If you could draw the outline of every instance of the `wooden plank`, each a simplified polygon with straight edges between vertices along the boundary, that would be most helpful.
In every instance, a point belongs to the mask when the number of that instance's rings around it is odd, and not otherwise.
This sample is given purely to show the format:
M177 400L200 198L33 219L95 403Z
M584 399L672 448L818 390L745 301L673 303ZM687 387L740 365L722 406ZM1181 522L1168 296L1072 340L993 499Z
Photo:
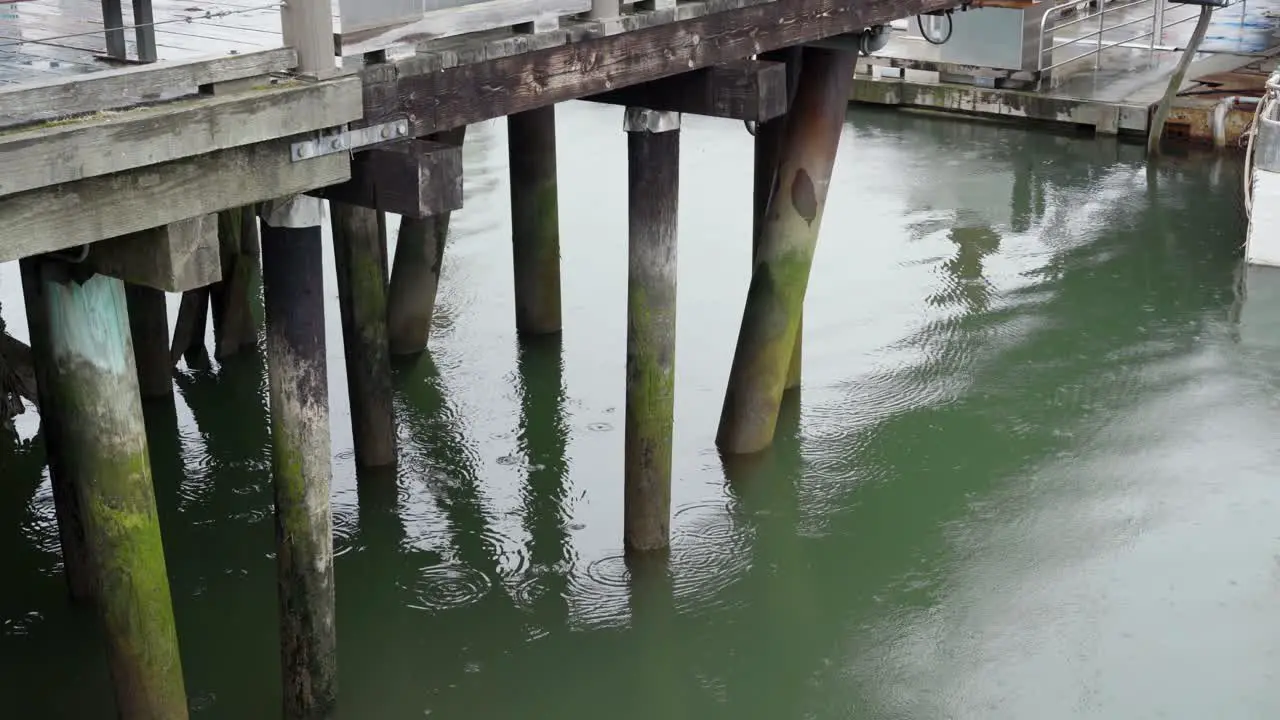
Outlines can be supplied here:
M322 189L312 194L352 205L418 218L453 211L462 207L463 172L461 147L424 140L410 140L357 153L352 162L351 179L344 183Z
M762 122L778 117L786 111L787 76L785 63L741 60L582 98L591 101L617 105L641 107L653 110Z
M204 215L92 244L84 264L101 274L119 278L127 282L169 292L179 293L212 284L222 279L216 215Z
M290 47L191 61L160 62L140 67L131 67L79 75L37 84L25 84L0 89L0 127L59 119L74 115L122 108L140 103L192 92L201 85L288 70L297 64L297 55Z
M487 51L513 45L512 39L486 39L468 53L479 61L442 68L441 58L429 53L365 68L365 123L376 124L392 117L409 117L418 136L737 60L777 48L814 41L920 13L957 6L958 0L782 0L742 6L740 0L708 0L681 4L677 9L634 14L618 20L616 34L589 36L562 45L494 57Z
M350 155L340 152L297 162L291 161L290 144L294 139L285 139L243 146L145 168L88 179L10 196L0 203L0 262L116 237L194 217L343 182L350 178Z
M419 41L428 38L442 38L512 26L535 21L546 16L557 17L584 12L591 9L591 0L489 0L414 14L403 22L373 25L371 20L353 22L349 26L344 13L341 32L334 35L335 49L343 56L353 56L385 49L399 43Z
M334 30L330 0L290 0L282 6L280 17L283 33L284 44L296 48L298 55L298 71L307 74L322 74L332 71L335 66L335 61L331 38Z
M66 123L0 134L0 153L5 159L5 172L0 175L0 196L165 162L224 149L341 125L362 116L360 78L350 76L318 83L287 81L279 86L228 95L218 95L129 110L123 113L99 114Z

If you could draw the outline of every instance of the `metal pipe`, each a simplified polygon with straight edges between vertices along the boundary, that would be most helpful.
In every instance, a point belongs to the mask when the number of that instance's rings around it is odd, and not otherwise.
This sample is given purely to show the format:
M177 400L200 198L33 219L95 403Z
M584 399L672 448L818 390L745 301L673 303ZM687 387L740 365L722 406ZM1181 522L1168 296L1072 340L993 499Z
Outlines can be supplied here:
M1223 98L1215 105L1211 120L1211 127L1215 147L1222 148L1227 146L1226 133L1226 121L1227 115L1232 108L1242 105L1249 105L1256 106L1261 102L1261 98L1251 97L1229 96Z

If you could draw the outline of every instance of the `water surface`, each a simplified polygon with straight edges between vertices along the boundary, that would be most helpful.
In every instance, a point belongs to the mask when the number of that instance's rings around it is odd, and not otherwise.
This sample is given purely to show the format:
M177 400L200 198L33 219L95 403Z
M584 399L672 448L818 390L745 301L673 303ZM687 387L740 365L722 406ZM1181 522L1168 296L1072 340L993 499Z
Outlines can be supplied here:
M1280 417L1280 325L1270 319L1280 278L1241 275L1237 162L1210 158L1171 158L1149 172L1139 148L1009 127L856 109L845 128L807 302L804 389L786 406L774 449L760 457L724 465L712 442L750 270L751 139L740 123L686 117L682 152L672 573L629 571L620 558L626 281L626 146L618 108L569 103L559 110L565 325L564 339L520 348L514 335L504 124L487 122L468 131L465 209L455 215L430 355L396 372L401 464L395 474L355 474L333 278L328 279L341 716L345 718L842 718L1272 717L1280 713L1274 678L1280 633L1273 602L1280 584L1276 425ZM275 717L279 694L265 369L258 355L202 370L180 368L176 416L151 412L153 462L189 694L199 719ZM0 503L0 704L6 717L113 718L103 655L90 618L65 602L37 417L20 418L23 443L5 451ZM25 337L13 268L3 276L5 320Z

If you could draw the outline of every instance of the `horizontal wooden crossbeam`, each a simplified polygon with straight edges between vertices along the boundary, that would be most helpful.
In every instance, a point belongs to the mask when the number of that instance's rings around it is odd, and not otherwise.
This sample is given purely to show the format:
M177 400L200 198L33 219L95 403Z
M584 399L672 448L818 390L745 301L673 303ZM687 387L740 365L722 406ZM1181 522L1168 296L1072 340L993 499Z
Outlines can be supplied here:
M277 48L265 51L230 55L211 59L160 62L147 65L109 70L41 83L23 84L0 90L0 127L26 123L58 120L69 116L117 109L141 103L195 92L198 86L285 71L297 65L296 52L289 48Z
M597 23L532 37L481 37L447 51L429 52L364 68L364 123L375 124L396 117L408 117L419 136L747 58L765 51L814 41L925 12L957 6L960 0L774 0L762 3L751 0L708 0L682 3L677 8L636 13L614 23Z
M0 157L4 157L4 172L0 174L0 196L200 155L219 150L341 125L362 116L360 78L350 76L323 82L292 81L237 93L183 100L116 113L96 114L69 121L0 135Z
M291 137L278 140L216 151L209 154L12 195L0 200L0 262L91 243L273 198L284 197L343 182L350 178L350 156L346 153L333 153L294 163L290 151Z
M354 205L416 218L453 211L462 207L462 147L424 140L410 140L375 148L355 154L352 163L351 179L344 183L319 190L313 195Z
M741 60L586 97L589 101L698 115L763 122L782 115L786 110L787 91L785 63Z
M96 243L90 246L84 265L98 273L167 292L179 293L216 283L222 279L217 215L208 214Z

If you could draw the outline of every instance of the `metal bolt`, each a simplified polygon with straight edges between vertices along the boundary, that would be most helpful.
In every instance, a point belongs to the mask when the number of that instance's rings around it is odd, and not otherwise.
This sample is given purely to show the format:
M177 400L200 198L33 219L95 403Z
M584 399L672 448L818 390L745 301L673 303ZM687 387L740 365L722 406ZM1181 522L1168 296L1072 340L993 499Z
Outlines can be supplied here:
M403 136L407 134L407 127L404 125L396 125L396 136Z
M342 141L340 138L336 138L331 141L330 146L332 149L337 150L342 148Z
M380 134L381 138L386 139L390 137L391 133L390 129L384 127L381 129Z
M305 158L311 155L310 146L304 144L298 147L297 154L298 152L299 157Z

